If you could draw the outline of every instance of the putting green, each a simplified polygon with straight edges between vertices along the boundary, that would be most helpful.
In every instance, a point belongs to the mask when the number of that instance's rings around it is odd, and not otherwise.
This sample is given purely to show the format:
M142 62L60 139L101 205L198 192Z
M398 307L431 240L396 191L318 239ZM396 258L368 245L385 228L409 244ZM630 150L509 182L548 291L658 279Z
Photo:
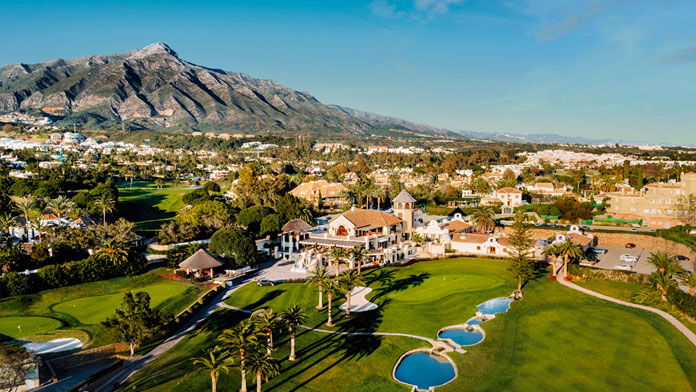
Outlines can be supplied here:
M4 335L16 339L28 336L41 334L60 328L62 324L60 321L52 318L35 316L20 316L16 317L0 317L0 335Z
M79 298L59 303L50 307L53 311L66 314L76 318L81 324L98 324L103 321L112 314L118 308L122 301L124 292L117 292L117 293ZM151 305L153 308L174 297L183 294L187 287L183 285L175 283L163 283L143 287L132 291L145 291L151 296Z
M506 283L505 279L496 276L473 274L453 274L449 275L433 276L414 287L407 290L392 292L389 297L395 301L424 303L438 300L456 293L470 292L489 289L501 286Z

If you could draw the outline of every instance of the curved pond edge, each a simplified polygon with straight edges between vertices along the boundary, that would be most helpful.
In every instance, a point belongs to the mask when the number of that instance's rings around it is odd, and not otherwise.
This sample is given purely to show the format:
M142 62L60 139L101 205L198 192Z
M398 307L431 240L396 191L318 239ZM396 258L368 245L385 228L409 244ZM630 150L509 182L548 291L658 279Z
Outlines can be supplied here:
M467 347L476 345L480 343L485 339L486 335L485 331L478 325L474 325L463 323L465 324L461 324L444 327L437 331L436 335L439 340L452 340L452 343L458 346L463 347ZM478 342L466 345L459 344L455 342L450 338L440 338L440 333L454 329L460 329L472 332L477 332L481 334L482 338Z
M485 340L486 333L481 324L484 322L489 321L495 318L497 313L507 313L512 307L512 303L522 299L521 293L516 291L506 297L495 297L476 305L476 311L475 316L471 317L464 323L443 327L436 332L436 338L431 342L433 348L420 348L409 351L400 356L392 370L392 378L400 384L411 386L411 391L418 391L417 386L400 381L395 377L396 371L403 359L409 355L420 352L424 352L433 355L437 355L443 357L448 360L454 369L454 377L447 382L439 385L430 386L428 390L433 392L435 387L439 387L447 384L455 380L458 376L458 369L455 362L445 354L448 352L455 351L461 354L467 353L461 348L477 345ZM481 340L475 343L468 345L461 345L455 342L450 338L439 338L440 333L452 329L461 329L479 332L483 335ZM505 299L507 298L512 299L504 312L498 312L491 314L485 314L479 311L478 307L487 302L497 299ZM467 324L473 320L481 320L480 324ZM437 344L439 342L443 343L446 348L444 351L442 346Z
M433 388L442 386L447 384L455 380L458 376L458 370L455 362L448 356L444 354L434 353L432 348L426 348L424 347L411 350L407 352L400 356L392 370L392 378L399 383L411 387L411 391L415 391L419 390L416 385L411 384L407 383L401 381L396 378L396 371L403 359L410 355L421 352L429 354L429 355L441 357L447 360L454 369L454 377L450 380L442 384L430 386L428 390L433 390Z

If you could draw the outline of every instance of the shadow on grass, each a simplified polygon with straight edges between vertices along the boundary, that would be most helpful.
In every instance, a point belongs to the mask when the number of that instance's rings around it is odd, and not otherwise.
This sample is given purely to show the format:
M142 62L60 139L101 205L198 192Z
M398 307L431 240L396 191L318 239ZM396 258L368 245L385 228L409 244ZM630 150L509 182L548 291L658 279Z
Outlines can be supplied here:
M384 283L382 287L376 289L377 294L371 298L371 302L384 296L394 292L399 292L423 284L425 280L429 278L432 274L425 272L418 274L411 274L407 277L401 279L391 280L387 282L389 283Z

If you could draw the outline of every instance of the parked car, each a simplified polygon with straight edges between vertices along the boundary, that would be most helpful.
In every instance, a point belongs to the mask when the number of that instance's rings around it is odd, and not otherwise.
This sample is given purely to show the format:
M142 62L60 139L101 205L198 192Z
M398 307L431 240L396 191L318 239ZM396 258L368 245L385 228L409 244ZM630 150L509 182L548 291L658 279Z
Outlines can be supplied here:
M632 232L636 232L639 230L636 228L632 228L631 230Z
M620 261L625 262L636 262L637 260L637 258L635 256L627 254L625 254L620 256Z
M653 229L648 230L653 233L656 232L656 229L652 228Z
M606 249L599 248L595 248L591 251L596 254L599 255L608 253L608 250Z
M275 282L271 280L265 279L257 279L256 282L257 286L274 286L275 284Z
M615 266L614 269L617 270L632 271L633 269L633 265L629 264L622 264Z
M688 261L691 260L687 257L682 255L677 255L676 258L677 260L682 261Z
M591 228L588 226L584 225L580 227L582 230L588 230Z
M626 245L625 243L625 248L635 248L636 246L636 244L632 243L627 243Z

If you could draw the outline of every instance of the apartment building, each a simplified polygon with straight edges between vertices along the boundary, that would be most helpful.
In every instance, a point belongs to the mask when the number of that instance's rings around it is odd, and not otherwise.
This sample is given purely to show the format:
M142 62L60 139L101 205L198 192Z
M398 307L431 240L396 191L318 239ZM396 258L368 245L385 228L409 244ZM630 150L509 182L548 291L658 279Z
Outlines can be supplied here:
M659 183L652 183L647 185L639 192L623 189L619 192L613 192L606 194L610 199L607 214L619 219L642 219L644 227L661 228L669 228L684 223L676 219L675 207L681 197L696 194L696 173L686 173L681 176L681 182Z

